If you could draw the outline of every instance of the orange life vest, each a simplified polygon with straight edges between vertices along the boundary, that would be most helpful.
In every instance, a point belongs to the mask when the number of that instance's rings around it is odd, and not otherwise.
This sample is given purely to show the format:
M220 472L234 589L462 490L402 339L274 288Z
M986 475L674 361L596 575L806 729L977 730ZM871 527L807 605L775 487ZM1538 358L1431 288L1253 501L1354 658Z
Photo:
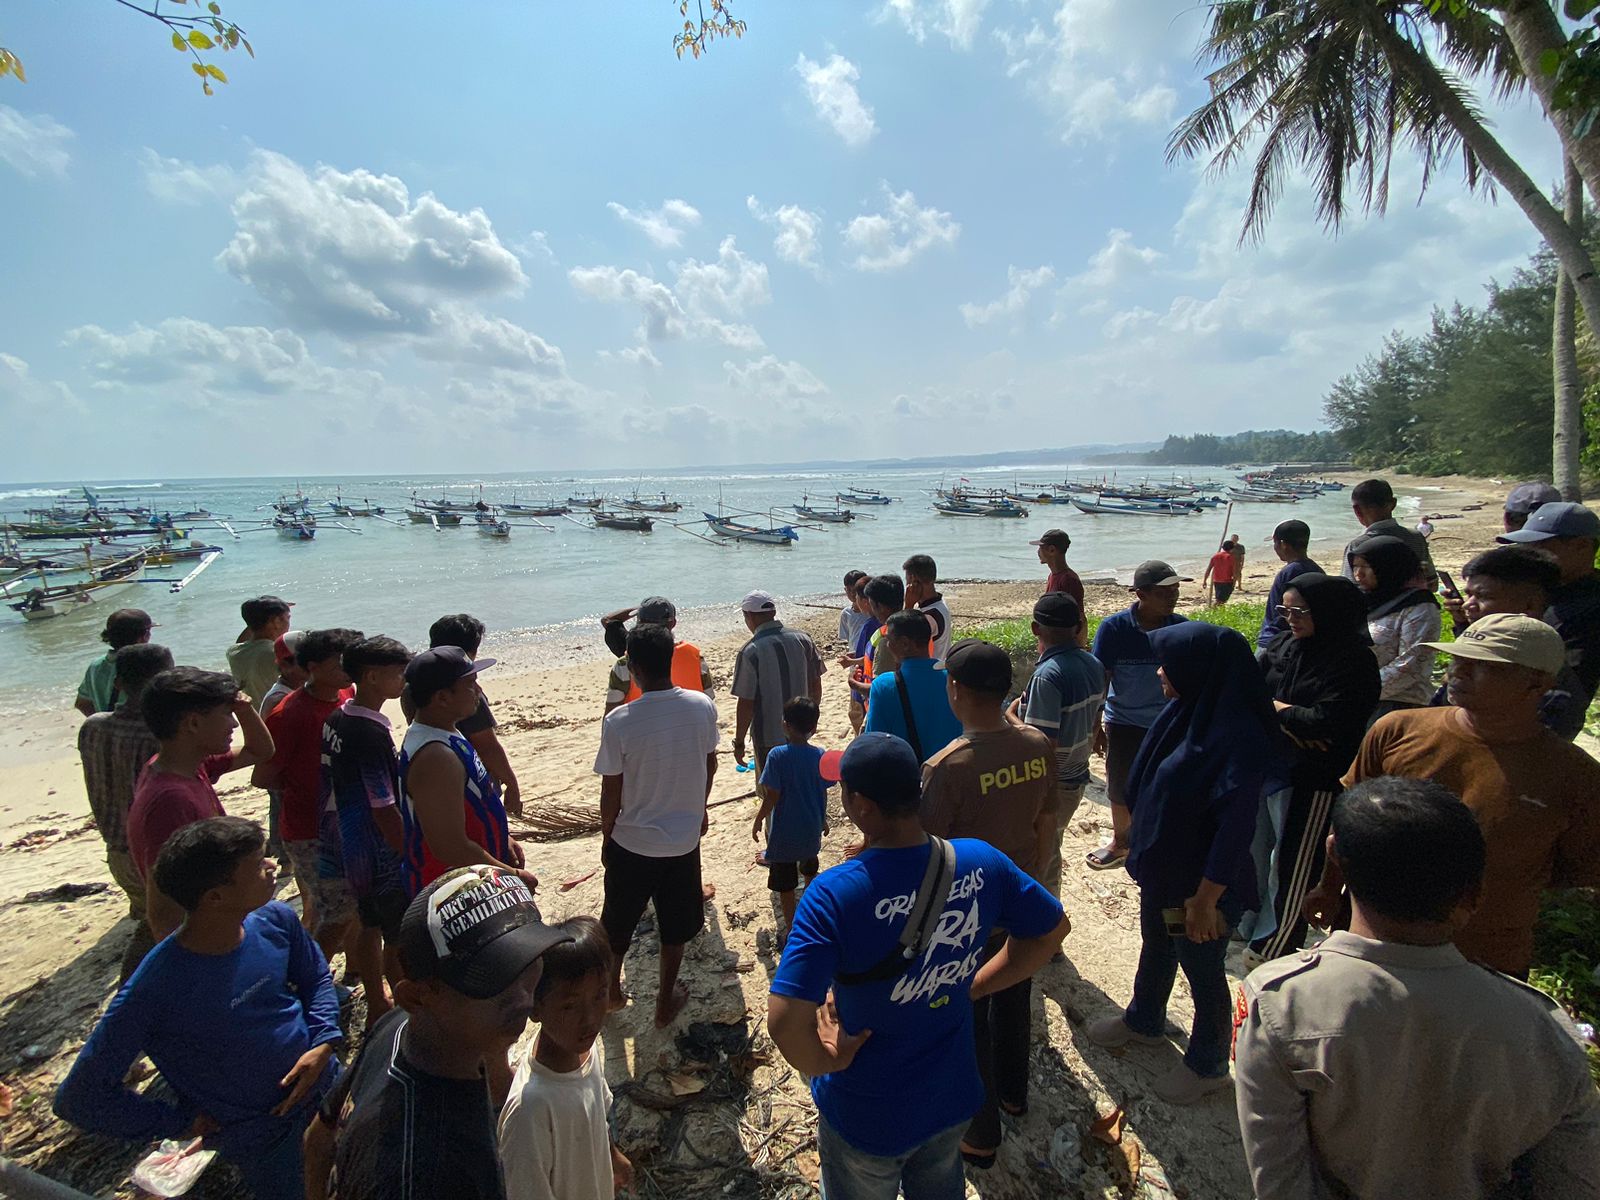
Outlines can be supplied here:
M671 678L673 685L691 691L704 691L701 670L701 654L697 647L685 642L679 642L675 647L672 661ZM643 693L637 683L631 679L624 703L631 702Z

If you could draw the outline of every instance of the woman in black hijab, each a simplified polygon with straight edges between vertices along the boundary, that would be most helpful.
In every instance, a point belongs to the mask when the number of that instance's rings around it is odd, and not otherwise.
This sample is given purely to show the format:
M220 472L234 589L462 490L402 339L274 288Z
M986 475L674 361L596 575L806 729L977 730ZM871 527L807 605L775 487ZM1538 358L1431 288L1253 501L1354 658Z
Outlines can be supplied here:
M1431 591L1417 585L1421 574L1420 560L1410 546L1396 537L1382 536L1365 540L1349 557L1355 580L1366 596L1368 629L1379 667L1381 694L1372 718L1399 709L1424 706L1430 703L1434 689L1432 674L1434 652L1421 643L1438 640L1441 633L1441 616L1438 602Z
M1355 756L1380 691L1379 671L1367 631L1368 607L1361 590L1347 579L1305 572L1286 590L1278 615L1287 621L1287 629L1262 649L1259 658L1280 725L1293 747L1289 789L1267 798L1257 844L1258 868L1262 867L1262 906L1253 924L1250 950L1265 961L1295 950L1303 943L1307 925L1299 913L1305 893L1321 877L1332 804L1341 789L1340 781Z

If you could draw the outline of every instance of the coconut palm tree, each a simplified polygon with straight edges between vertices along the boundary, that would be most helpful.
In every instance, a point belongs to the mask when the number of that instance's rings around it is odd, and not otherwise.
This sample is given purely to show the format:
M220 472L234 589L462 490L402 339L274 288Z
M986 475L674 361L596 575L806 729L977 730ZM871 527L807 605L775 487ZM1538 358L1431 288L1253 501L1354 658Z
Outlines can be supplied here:
M1519 206L1553 251L1577 295L1590 331L1600 339L1600 276L1580 234L1492 135L1461 74L1484 77L1502 95L1522 87L1522 69L1503 25L1470 4L1434 17L1426 0L1219 0L1211 5L1211 23L1200 54L1215 66L1208 76L1212 96L1178 125L1168 142L1168 160L1210 155L1212 171L1225 171L1247 152L1256 156L1242 237L1260 236L1289 169L1306 169L1313 177L1318 213L1328 227L1337 227L1354 203L1381 212L1387 203L1391 165L1397 139L1410 145L1422 163L1424 190L1439 168L1458 156L1468 188L1487 191L1496 184Z

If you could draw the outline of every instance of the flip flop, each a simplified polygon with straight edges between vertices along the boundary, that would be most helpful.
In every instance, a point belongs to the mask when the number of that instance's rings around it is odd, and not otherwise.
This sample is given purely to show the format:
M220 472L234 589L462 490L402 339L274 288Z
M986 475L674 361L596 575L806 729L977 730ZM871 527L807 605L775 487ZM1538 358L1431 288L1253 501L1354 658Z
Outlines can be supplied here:
M1127 859L1127 851L1114 851L1108 846L1102 846L1086 854L1085 859L1087 866L1094 870L1108 870L1121 866Z

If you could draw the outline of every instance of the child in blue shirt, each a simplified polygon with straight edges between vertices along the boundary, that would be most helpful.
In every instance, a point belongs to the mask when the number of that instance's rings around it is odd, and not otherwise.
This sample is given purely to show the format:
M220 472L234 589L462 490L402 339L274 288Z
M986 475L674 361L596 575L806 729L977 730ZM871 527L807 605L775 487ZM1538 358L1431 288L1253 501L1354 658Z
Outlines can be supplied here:
M806 696L791 698L782 709L786 743L771 750L757 785L763 802L752 826L752 839L760 843L764 827L768 844L763 858L768 868L768 888L779 896L786 934L794 919L800 873L810 880L818 874L821 839L827 827L826 810L828 783L822 778L820 767L823 751L809 744L820 720L817 701Z
M88 1131L137 1140L203 1137L239 1169L256 1200L297 1200L305 1194L300 1140L317 1105L337 1076L338 1004L326 960L291 908L272 899L277 864L264 856L264 834L255 822L226 816L194 822L169 837L153 867L156 885L187 912L183 926L150 951L108 1008L55 1095L56 1115ZM172 1102L126 1088L125 1074L142 1053L148 1055L177 1098Z

